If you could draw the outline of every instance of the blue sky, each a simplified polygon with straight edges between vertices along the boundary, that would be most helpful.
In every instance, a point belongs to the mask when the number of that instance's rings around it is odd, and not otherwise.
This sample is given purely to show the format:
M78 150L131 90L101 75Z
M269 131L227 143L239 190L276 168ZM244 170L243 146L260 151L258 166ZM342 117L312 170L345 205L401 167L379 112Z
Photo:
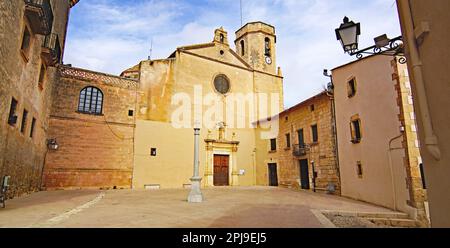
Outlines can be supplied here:
M149 54L150 44L153 39L153 59L168 57L177 47L190 44L210 42L213 37L214 29L223 26L229 33L231 43L234 39L234 32L241 26L239 0L82 0L72 9L70 20L64 62L74 66L108 73L117 74L147 58ZM400 31L395 0L242 0L244 23L252 21L262 21L276 26L277 38L277 63L282 69L285 79L285 107L290 107L321 91L329 80L321 75L324 68L331 69L354 59L343 53L339 43L335 38L334 29L340 25L345 15L362 24L362 34L360 38L361 47L372 45L374 37L386 33L390 37L400 36Z

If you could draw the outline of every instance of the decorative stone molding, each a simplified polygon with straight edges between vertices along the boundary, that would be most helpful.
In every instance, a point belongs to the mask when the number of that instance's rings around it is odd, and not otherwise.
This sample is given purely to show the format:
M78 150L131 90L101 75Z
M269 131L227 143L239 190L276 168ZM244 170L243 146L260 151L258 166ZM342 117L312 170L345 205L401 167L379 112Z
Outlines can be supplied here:
M83 69L66 66L59 66L58 68L60 76L65 78L76 79L86 81L102 82L102 83L116 87L130 89L135 89L138 84L137 80L130 79L102 73L98 72L91 71Z

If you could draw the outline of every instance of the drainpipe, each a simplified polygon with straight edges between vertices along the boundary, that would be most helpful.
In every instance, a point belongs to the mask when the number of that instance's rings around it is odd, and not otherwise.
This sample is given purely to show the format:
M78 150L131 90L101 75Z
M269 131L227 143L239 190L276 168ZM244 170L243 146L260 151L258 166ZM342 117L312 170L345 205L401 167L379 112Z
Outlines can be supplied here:
M422 124L423 122L423 132L425 139L425 147L435 160L439 161L441 158L441 152L438 143L438 139L434 132L432 122L429 111L429 107L424 80L422 72L422 64L414 32L414 25L409 0L397 0L400 18L403 23L403 33L407 35L403 38L407 41L409 53L408 62L412 68L413 75L415 83L417 96L416 97L420 109Z
M253 153L253 175L254 185L257 186L257 165L256 167L257 162L256 155L257 150L258 149L254 148Z
M331 93L327 90L327 96L330 97L331 104L332 120L331 124L332 126L332 134L334 141L335 150L334 151L336 159L336 168L338 176L340 191L341 192L342 192L341 181L340 169L339 158L339 146L337 135L337 128L336 109L336 105L335 101L334 89ZM329 76L331 80L331 84L334 86L333 75Z
M389 163L389 167L391 176L391 180L393 197L394 210L398 211L397 210L397 202L396 204L397 197L395 184L395 180L393 167L392 160L391 152L394 150L400 150L404 148L392 148L392 142L402 137L403 137L403 133L393 138L389 141L388 149L387 154L388 152Z
M340 175L339 158L339 151L337 133L337 124L336 115L335 102L335 98L333 94L331 97L332 98L331 102L332 108L332 123L333 127L332 134L334 138L335 144L334 143L335 147L336 163L337 169L338 175L340 179Z

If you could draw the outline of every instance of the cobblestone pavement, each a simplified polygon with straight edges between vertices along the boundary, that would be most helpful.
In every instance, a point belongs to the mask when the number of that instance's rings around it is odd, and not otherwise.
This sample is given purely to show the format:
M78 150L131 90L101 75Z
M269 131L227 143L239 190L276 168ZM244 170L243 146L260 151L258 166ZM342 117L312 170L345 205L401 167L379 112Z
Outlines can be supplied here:
M303 191L298 191L280 188L257 187L217 188L204 189L205 202L200 204L189 204L186 200L189 190L161 190L155 191L133 190L113 190L109 191L91 190L41 192L8 201L6 209L0 209L0 227L163 227L231 227L272 227L276 228L293 227L310 227L315 228L328 226L315 210L327 210L386 213L393 212L387 209L340 197Z

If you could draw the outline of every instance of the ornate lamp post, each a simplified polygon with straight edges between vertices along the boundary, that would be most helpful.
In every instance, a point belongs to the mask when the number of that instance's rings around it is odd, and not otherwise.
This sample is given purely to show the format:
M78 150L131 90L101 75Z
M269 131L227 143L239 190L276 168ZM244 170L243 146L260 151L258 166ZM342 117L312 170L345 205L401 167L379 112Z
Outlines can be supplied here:
M401 35L393 39L389 39L386 34L379 36L374 39L375 43L373 46L359 50L358 48L359 42L359 36L361 33L360 23L355 23L352 21L350 21L348 17L345 17L340 27L335 30L337 39L340 41L345 53L348 53L351 57L356 55L357 59L362 59L365 54L375 55L400 56L399 63L403 64L407 62L404 53L403 39Z
M192 178L190 179L191 181L191 191L188 197L188 202L191 203L199 203L203 202L203 196L201 192L201 183L202 179L199 175L199 143L200 129L200 125L197 121L194 126L194 174Z

